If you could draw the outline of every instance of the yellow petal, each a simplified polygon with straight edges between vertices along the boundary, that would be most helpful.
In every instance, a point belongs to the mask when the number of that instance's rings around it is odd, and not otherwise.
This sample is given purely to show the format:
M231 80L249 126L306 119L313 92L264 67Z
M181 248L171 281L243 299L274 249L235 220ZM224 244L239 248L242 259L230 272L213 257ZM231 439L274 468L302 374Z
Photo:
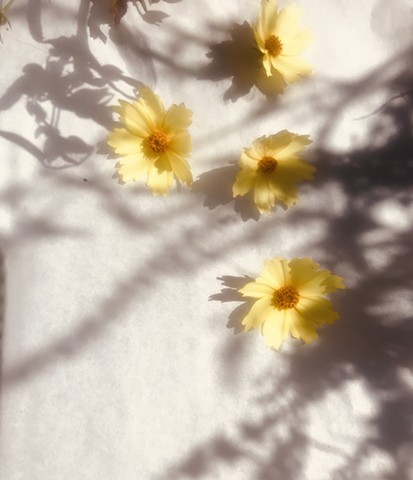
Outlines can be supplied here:
M258 300L254 303L249 312L243 320L242 323L245 327L244 330L246 331L257 328L269 317L274 309L271 305L269 298L265 297Z
M180 130L177 134L173 135L168 145L168 150L172 150L176 154L184 157L188 157L191 153L192 149L192 142L191 137L186 130Z
M266 260L264 263L264 267L257 281L263 281L276 290L290 283L290 271L287 260L276 257L270 260Z
M256 172L251 170L245 170L242 170L237 174L235 182L233 185L232 190L233 197L242 196L249 192L252 189L255 182Z
M262 60L266 75L268 76L266 77L271 77L272 75L272 58L270 55L266 54L264 54Z
M163 126L165 130L165 133L167 133L182 129L186 129L191 125L192 121L192 111L188 109L182 103L179 105L172 105L167 111L164 118L163 122Z
M284 181L280 176L274 175L274 177L269 181L271 190L275 198L276 198L286 206L291 207L297 203L298 199L297 189L295 185L289 182Z
M243 149L243 151L238 162L241 167L244 168L251 170L256 170L258 166L258 162L262 157L262 155L258 156L254 147L250 148L247 148Z
M325 293L330 293L335 291L338 289L344 289L345 287L344 282L343 284L344 279L341 277L336 275L330 274L323 280L322 284L325 286Z
M275 198L269 186L267 178L260 175L258 175L255 182L254 191L254 202L261 214L262 213L270 213L273 208L275 204Z
M280 144L275 154L276 158L279 160L283 160L288 157L296 154L304 150L308 145L312 143L308 135L300 135L294 134L290 132L286 132L290 135L290 141L285 141L284 145ZM285 139L287 140L287 135L285 135Z
M302 11L300 9L296 4L294 4L282 9L278 14L277 21L274 30L274 34L280 37L284 44L284 42L291 37L295 37L300 31L300 23L302 15Z
M256 27L259 35L265 38L272 34L276 26L278 16L276 4L276 0L261 0L261 5L259 18Z
M290 329L292 336L298 339L302 339L307 344L313 341L318 338L314 323L310 320L301 314L296 308L290 311L291 324Z
M308 30L304 30L300 32L295 36L287 39L289 40L285 40L283 44L282 55L287 56L293 56L298 55L304 51L308 46L311 42L313 38L311 34Z
M306 323L309 325L311 324L315 326L325 324L332 324L339 317L338 313L333 310L331 302L323 297L303 297L301 295L299 301L295 309L302 317L306 319Z
M272 65L284 78L288 83L292 83L297 81L304 77L309 76L313 70L311 66L304 60L297 56L288 56L280 55L276 57L271 57Z
M247 284L238 291L245 297L257 298L272 297L273 293L274 293L274 289L267 284L265 284L254 281Z
M303 160L296 158L280 161L277 166L277 171L274 173L280 183L295 183L304 180L308 180L313 178L316 168Z
M274 309L272 313L268 319L262 324L261 330L265 340L266 345L277 350L279 349L282 343L287 337L289 333L289 312L286 310L281 311Z
M144 157L140 152L135 154L127 155L120 160L118 170L119 175L124 182L135 181L144 175L147 171L150 165L148 159Z
M334 275L332 275L330 271L325 269L318 269L319 265L308 258L298 258L291 261L289 265L291 269L293 285L299 290L301 295L305 296L320 295L332 292L340 288L344 288L341 277Z
M193 182L191 171L189 164L186 159L176 153L172 151L167 151L166 154L173 172L180 181L190 186Z
M154 166L149 170L147 184L151 189L153 195L159 195L166 196L171 188L173 184L173 174L172 170L161 170Z
M244 149L245 154L256 161L259 161L262 157L266 155L265 149L266 147L266 143L267 137L265 136L261 136L253 141L251 148L247 149ZM257 165L255 162L255 169Z
M128 154L135 153L140 151L143 139L132 134L127 130L123 128L118 128L110 132L108 136L108 143L114 150L118 154L123 155Z
M155 122L155 126L158 126L163 119L165 114L165 109L161 100L159 96L154 93L148 86L143 86L138 89L139 94L139 98L138 102L139 106L146 114L148 118Z
M142 115L140 111L136 109L134 105L138 106L138 102L129 103L122 100L119 101L120 106L113 107L114 109L120 116L121 121L130 132L135 135L145 138L150 135L153 128L153 121L148 121L147 117Z
M260 27L258 25L253 28L253 29L255 40L259 50L264 53L265 53L266 49L265 48L265 40L264 35Z

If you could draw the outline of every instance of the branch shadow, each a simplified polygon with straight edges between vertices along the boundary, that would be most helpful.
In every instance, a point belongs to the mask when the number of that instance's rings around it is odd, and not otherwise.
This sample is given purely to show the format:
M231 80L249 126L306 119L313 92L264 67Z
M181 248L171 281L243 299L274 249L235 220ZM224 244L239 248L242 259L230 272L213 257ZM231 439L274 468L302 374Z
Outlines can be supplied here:
M273 370L276 360L256 380L256 394L250 409L254 419L229 421L238 434L223 437L234 450L242 448L244 455L231 460L219 452L213 454L223 433L193 447L192 453L165 469L165 474L155 478L200 479L242 464L250 467L250 477L265 480L295 480L305 475L306 459L318 451L335 459L328 476L340 480L365 477L369 462L373 463L382 455L389 459L389 465L380 474L383 480L409 480L413 465L409 453L413 445L413 397L411 372L413 368L413 309L411 260L413 252L411 221L400 218L403 211L406 219L413 206L413 96L408 93L412 83L413 73L406 60L412 55L410 50L389 60L388 69L381 66L382 74L381 81L374 72L377 87L383 88L391 99L364 124L366 136L375 140L365 147L338 153L323 146L334 128L335 122L356 97L360 100L369 94L370 75L341 90L333 101L319 105L314 101L312 106L324 120L320 127L317 142L321 147L313 153L318 159L320 173L312 187L324 201L292 214L284 221L290 225L311 225L310 220L317 217L324 220L327 226L324 236L308 248L308 252L334 272L348 278L348 289L335 295L333 300L340 317L334 325L320 329L320 338L311 345L285 349L280 358L283 373L274 380ZM333 439L341 446L327 445L312 438L307 428L309 414L315 407L328 409L329 394L342 395L354 385L361 385L375 404L359 440ZM244 351L242 345L229 336L221 356L224 380L228 383ZM242 301L237 290L243 283L244 277L220 276L224 289L209 299L223 302ZM230 323L238 334L245 311L242 304L230 313ZM221 192L222 185L215 196L211 193L211 207L231 200ZM345 203L341 209L334 206L334 194L344 195ZM219 182L220 173L218 168L210 183ZM323 197L327 188L334 189L331 198ZM350 404L361 400L347 393ZM349 423L362 421L355 412ZM190 471L186 468L188 460L193 467ZM257 457L250 452L264 452ZM330 412L332 421L338 414ZM202 453L207 452L208 463Z

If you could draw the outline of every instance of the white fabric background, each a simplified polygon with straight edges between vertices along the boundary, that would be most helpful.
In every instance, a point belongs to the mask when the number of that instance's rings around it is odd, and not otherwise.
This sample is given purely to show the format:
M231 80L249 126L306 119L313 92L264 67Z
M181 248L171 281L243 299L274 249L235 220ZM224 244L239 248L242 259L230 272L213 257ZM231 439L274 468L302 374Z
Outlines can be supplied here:
M413 2L409 0L297 0L303 11L303 22L316 37L306 56L316 68L313 76L274 100L250 85L245 70L245 22L253 23L258 11L259 1L160 0L143 16L131 5L117 32L106 24L106 2L17 0L10 13L11 30L3 32L0 114L0 234L2 257L3 323L1 405L1 478L5 480L80 480L249 479L260 480L413 479L413 415L412 222L413 218L412 53ZM151 86L167 104L183 102L194 111L192 165L196 183L165 198L154 198L142 184L120 185L113 178L116 160L108 157L104 139L113 124L110 106L131 94L138 81ZM276 255L288 257L309 256L345 278L348 289L332 299L341 316L336 324L322 330L319 341L307 347L290 340L279 353L266 349L259 332L236 334L243 312L230 289L259 274L263 261ZM300 186L301 202L289 212L279 208L271 216L258 218L249 201L232 201L230 189L240 151L256 137L283 129L313 136L310 160L318 167L316 181Z

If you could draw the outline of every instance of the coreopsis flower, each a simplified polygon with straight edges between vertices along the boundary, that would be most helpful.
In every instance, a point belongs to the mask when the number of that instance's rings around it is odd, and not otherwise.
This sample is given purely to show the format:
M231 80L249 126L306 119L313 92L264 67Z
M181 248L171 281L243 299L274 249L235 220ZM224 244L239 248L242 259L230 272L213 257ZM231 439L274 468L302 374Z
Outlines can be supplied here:
M254 27L255 38L258 48L263 54L262 61L267 76L271 76L276 71L284 78L287 83L292 83L303 77L307 76L312 72L312 68L306 61L299 57L302 52L308 45L312 38L310 33L306 30L302 30L300 26L301 10L294 4L278 11L276 4L276 0L261 0L261 9L259 18Z
M338 317L338 313L333 310L331 302L324 296L344 287L342 278L333 274L328 270L318 269L319 265L308 258L296 258L291 261L277 257L266 261L260 277L244 286L239 291L243 296L257 299L247 315L242 322L245 331L260 328L267 346L278 350L283 341L290 335L307 343L314 341L318 337L317 329L320 325L333 323Z
M122 128L116 128L108 135L108 144L122 157L118 165L118 172L121 179L125 182L135 181L146 175L147 179L146 185L152 190L153 195L167 195L174 182L175 177L181 182L188 185L192 185L192 175L187 159L191 152L191 138L187 129L192 121L192 112L182 104L178 105L172 104L167 111L160 99L149 87L141 87L139 91L139 98L131 103L120 100L120 106L114 107L115 111L119 114Z
M252 190L255 205L261 213L270 213L278 200L288 207L294 205L298 199L296 183L303 180L311 179L316 169L298 156L311 142L307 135L300 135L284 130L273 135L260 137L254 141L251 147L244 149L238 162L241 169L233 186L233 196L243 196Z
M9 20L7 16L8 11L15 1L16 0L10 0L5 6L0 9L0 42L3 43L3 41L1 35L1 29L5 26L11 27L10 21Z

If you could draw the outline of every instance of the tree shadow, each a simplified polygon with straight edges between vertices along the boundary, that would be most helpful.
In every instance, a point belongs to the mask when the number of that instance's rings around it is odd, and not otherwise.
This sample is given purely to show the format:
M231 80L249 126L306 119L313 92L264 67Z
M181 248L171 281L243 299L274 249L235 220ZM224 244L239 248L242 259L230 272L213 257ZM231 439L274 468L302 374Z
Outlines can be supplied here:
M149 24L160 26L169 15L163 11L158 9L154 9L153 5L160 3L160 0L133 0L125 1L120 13L117 15L110 11L109 5L99 0L91 0L91 6L88 17L87 24L91 38L100 40L105 44L107 40L107 35L104 30L109 29L109 37L113 37L113 33L126 20L126 16L132 9L128 7L134 6L133 10L138 13L141 19L145 22ZM178 3L183 0L161 0L166 3Z
M210 45L210 52L206 55L211 60L210 64L203 68L197 77L201 80L210 80L215 82L226 79L231 79L231 84L224 94L224 100L230 100L234 102L249 93L254 86L266 96L273 99L283 92L286 84L282 76L277 73L271 77L267 77L263 68L261 58L262 54L257 49L255 42L253 29L247 21L242 24L233 24L229 29L229 34L232 40L227 40L217 44Z
M35 16L29 18L30 29L35 38L48 46L48 54L44 66L36 63L30 63L24 66L21 76L7 88L0 98L0 111L9 110L24 101L28 113L36 127L33 133L35 141L28 140L29 135L10 131L1 131L0 135L32 155L46 167L60 169L79 165L86 161L94 151L94 146L89 144L81 136L64 134L61 125L72 117L78 122L90 120L107 129L113 124L110 106L115 92L123 93L116 84L122 82L127 86L136 86L136 82L127 76L118 68L110 64L100 64L89 48L85 27L89 4L87 0L82 0L79 10L78 31L76 35L66 36L44 40L41 24L41 12L42 8L40 4Z
M6 277L5 264L3 252L2 248L0 248L0 379L2 378L3 364L3 340L5 320L4 315L5 302L6 290ZM2 383L0 380L0 399L2 394Z
M328 476L340 480L365 477L370 465L383 455L389 460L388 467L378 474L384 480L409 480L413 465L410 454L413 444L413 380L411 372L413 368L412 278L411 265L413 246L408 212L413 208L413 98L410 92L413 74L406 60L412 55L410 50L388 61L388 66L381 67L382 77L370 74L344 89L338 86L338 94L322 105L313 102L312 106L323 118L316 142L321 147L312 154L319 158L320 174L312 185L321 197L317 207L304 205L302 210L291 213L283 222L292 226L308 226L309 245L306 253L347 280L347 290L334 295L333 303L340 316L336 323L319 330L320 338L311 345L301 346L289 342L284 350L256 380L256 393L250 407L251 419L229 421L237 433L223 438L235 450L242 449L243 455L228 460L224 453L214 453L223 436L221 431L208 440L195 446L190 454L170 466L157 479L209 478L211 474L247 465L250 477L265 480L294 480L305 475L306 459L320 452L335 460ZM364 403L351 389L362 387L375 406L364 426L363 435L357 439L331 438L333 445L327 445L311 436L309 419L314 407L328 409L330 395L342 396L354 406ZM334 130L336 121L356 98L361 100L370 93L371 75L375 76L376 87L383 89L391 100L369 117L364 126L366 137L373 139L367 146L338 153L326 147L328 137ZM238 368L240 356L244 354L244 346L229 335L221 354L222 378L227 382ZM242 301L237 290L245 282L244 277L220 276L224 289L209 299L223 302ZM311 243L311 220L318 217L327 225L321 240ZM239 333L240 322L246 312L241 304L230 313L230 324ZM345 411L340 419L350 422L366 422L362 415ZM274 379L273 369L276 364L284 372ZM336 196L343 199L344 206L335 206ZM332 423L340 415L330 411ZM192 470L187 469L187 462L191 462Z

